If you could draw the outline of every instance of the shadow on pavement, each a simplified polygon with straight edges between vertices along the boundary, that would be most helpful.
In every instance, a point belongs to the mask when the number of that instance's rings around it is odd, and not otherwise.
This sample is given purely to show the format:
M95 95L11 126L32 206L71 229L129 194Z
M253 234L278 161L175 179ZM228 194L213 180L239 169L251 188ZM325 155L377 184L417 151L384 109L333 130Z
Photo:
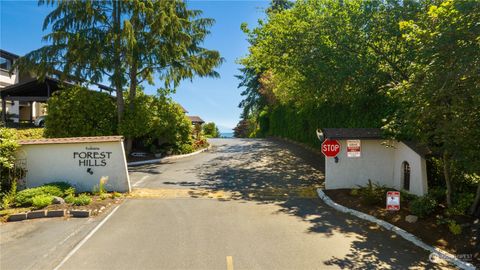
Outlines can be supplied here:
M340 233L356 239L352 242L349 254L343 258L334 257L323 263L342 268L365 269L376 269L380 268L403 269L412 266L431 269L440 269L439 265L429 264L426 252L410 243L399 239L396 235L342 213L337 212L322 203L316 193L316 188L323 186L324 179L323 168L324 161L323 157L315 155L294 144L278 141L254 139L256 140L242 140L240 144L225 144L216 147L215 152L221 155L206 163L192 169L199 177L201 181L197 183L188 182L166 183L174 185L182 185L215 191L227 191L233 194L230 200L251 201L263 204L275 204L281 207L280 212L295 216L312 225L306 233L320 233L328 237L336 233Z

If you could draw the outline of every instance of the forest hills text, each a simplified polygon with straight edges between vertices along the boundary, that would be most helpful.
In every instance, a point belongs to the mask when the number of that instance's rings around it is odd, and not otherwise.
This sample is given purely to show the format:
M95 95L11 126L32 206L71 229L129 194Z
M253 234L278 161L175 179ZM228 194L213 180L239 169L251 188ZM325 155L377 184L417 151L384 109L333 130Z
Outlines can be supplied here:
M81 167L103 167L107 165L107 160L111 158L111 156L112 152L106 152L88 151L84 151L82 152L74 152L73 155L74 160L78 160L78 165Z

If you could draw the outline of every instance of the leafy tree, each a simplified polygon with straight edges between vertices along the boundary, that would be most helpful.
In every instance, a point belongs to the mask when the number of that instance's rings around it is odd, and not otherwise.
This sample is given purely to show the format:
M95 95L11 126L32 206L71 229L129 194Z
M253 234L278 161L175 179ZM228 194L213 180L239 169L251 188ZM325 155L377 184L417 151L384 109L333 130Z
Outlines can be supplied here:
M157 112L156 113L155 103L156 97L147 95L140 91L133 100L129 94L126 100L126 111L124 119L120 125L119 130L121 134L129 138L140 138L144 137L150 133L152 129L154 124L153 120ZM135 103L134 106L130 106L131 103Z
M313 134L317 127L382 127L391 137L419 141L431 149L435 157L441 160L433 165L440 164L447 191L446 201L450 207L456 200L452 196L455 186L459 193L469 187L468 192L472 192L472 183L479 185L476 175L480 169L478 157L480 133L479 60L479 1L440 0L404 1L400 0L374 1L353 0L349 1L321 0L296 1L290 9L273 11L267 11L267 19L253 29L242 26L251 45L247 56L239 61L244 66L241 86L246 86L242 103L244 121L237 128L243 131L252 126L261 127L249 135L265 134L264 127L268 128L267 134L286 137L313 144L318 143ZM475 201L470 212L480 212L480 186Z
M413 19L421 11L421 4L415 1L363 1L359 0L340 2L332 0L314 0L312 1L297 1L290 9L268 12L267 20L254 29L248 29L245 25L241 25L251 46L249 55L239 61L244 67L240 86L247 87L243 93L245 99L239 104L244 110L242 115L262 123L258 135L267 134L283 136L313 144L319 143L314 134L317 127L380 127L383 119L390 115L396 109L397 103L390 99L386 90L391 82L401 81L406 78L407 68L412 55L408 50L410 45L403 40L399 25L399 21Z
M68 137L91 136L100 136L118 134L117 132L115 99L106 93L91 91L83 87L76 86L63 89L54 93L47 103L48 113L46 117L46 123L45 136L50 137Z
M266 100L265 96L261 93L260 89L261 85L259 79L259 74L254 69L250 68L243 68L239 70L244 74L235 76L241 81L238 86L238 88L246 88L240 93L244 98L239 104L239 108L243 109L242 113L241 118L248 118L252 114L254 114L261 109L266 105Z
M72 77L77 80L83 81L100 82L107 78L116 89L118 124L122 122L124 116L125 104L123 93L126 86L130 86L129 97L131 101L135 100L137 86L146 81L153 85L155 74L163 81L167 89L175 89L182 79L198 76L219 76L213 69L222 62L218 52L200 47L210 28L214 20L200 17L201 11L188 9L185 1L136 1L78 1L40 0L39 4L53 5L55 9L44 19L44 30L51 26L52 32L43 37L50 44L29 53L18 62L21 68L34 70L42 77L56 69L62 69L64 77ZM130 112L135 112L135 102L129 102ZM127 152L130 148L132 140L127 140Z
M215 124L214 122L211 122L207 123L202 126L203 130L203 132L207 137L216 138L220 137L220 132L218 128Z
M256 117L269 101L271 103L275 102L274 96L270 89L266 86L265 79L268 75L263 76L262 71L247 66L240 69L242 75L236 75L235 77L241 81L237 88L245 88L241 95L246 97L240 102L239 107L244 109L241 116L242 119L246 119L250 117ZM270 5L266 10L267 15L271 16L276 13L281 12L290 8L294 5L292 2L287 0L271 0ZM248 36L248 41L252 46L256 44L257 38L256 31L250 31L246 23L242 23L241 28ZM262 88L262 81L264 86Z
M415 47L415 57L409 67L409 78L397 84L390 91L391 95L397 98L402 105L388 126L404 136L412 136L420 140L442 158L443 173L447 189L447 204L452 207L452 199L453 185L452 172L454 167L460 168L465 172L474 173L480 171L480 161L477 156L480 151L480 146L477 142L480 138L480 53L479 37L480 33L480 3L476 1L453 1L449 0L428 6L427 12L421 14L417 20L402 21L400 25L405 39ZM477 208L480 198L480 188L478 189L476 205L471 209Z
M269 13L280 12L287 9L291 8L293 6L293 2L286 0L271 0L270 3L270 4L266 11L267 15Z
M234 129L234 137L239 138L247 138L252 137L256 129L256 124L253 120L249 119L243 119L242 118Z
M187 145L191 146L193 142L192 139L192 127L190 119L185 114L182 107L177 103L174 102L165 95L161 95L157 97L156 96L152 109L155 113L152 122L152 128L148 137L151 144L161 145L165 144L173 146L173 150L176 152L184 152L182 150Z

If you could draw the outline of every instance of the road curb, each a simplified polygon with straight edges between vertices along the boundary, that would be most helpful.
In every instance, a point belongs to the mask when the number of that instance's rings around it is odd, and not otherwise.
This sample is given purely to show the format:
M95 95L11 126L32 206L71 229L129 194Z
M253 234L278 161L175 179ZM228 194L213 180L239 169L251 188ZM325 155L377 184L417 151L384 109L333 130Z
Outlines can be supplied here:
M71 213L72 217L81 218L87 218L91 216L91 210L70 210L70 215Z
M164 162L166 161L179 159L188 157L196 155L211 149L211 145L206 148L204 148L195 152L189 153L190 154L179 155L175 155L162 158L158 159L147 160L143 161L139 161L127 163L127 166L137 166L141 165L154 164Z
M467 270L476 270L475 266L471 264L458 259L454 255L442 250L429 245L425 243L418 238L414 235L398 227L383 220L378 219L372 216L359 211L348 208L335 202L328 197L321 189L317 189L317 193L320 199L322 199L326 204L335 209L341 212L351 214L361 219L369 221L375 223L384 228L395 233L396 234L418 246L434 254L438 257L447 261L462 269Z

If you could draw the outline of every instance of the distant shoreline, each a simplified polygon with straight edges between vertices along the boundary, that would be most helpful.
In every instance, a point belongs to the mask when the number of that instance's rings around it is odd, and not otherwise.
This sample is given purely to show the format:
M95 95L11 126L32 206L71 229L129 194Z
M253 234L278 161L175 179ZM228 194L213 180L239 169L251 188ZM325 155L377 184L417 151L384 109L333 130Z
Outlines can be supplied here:
M232 132L221 132L220 134L220 138L233 138L234 136L233 137L234 133Z

